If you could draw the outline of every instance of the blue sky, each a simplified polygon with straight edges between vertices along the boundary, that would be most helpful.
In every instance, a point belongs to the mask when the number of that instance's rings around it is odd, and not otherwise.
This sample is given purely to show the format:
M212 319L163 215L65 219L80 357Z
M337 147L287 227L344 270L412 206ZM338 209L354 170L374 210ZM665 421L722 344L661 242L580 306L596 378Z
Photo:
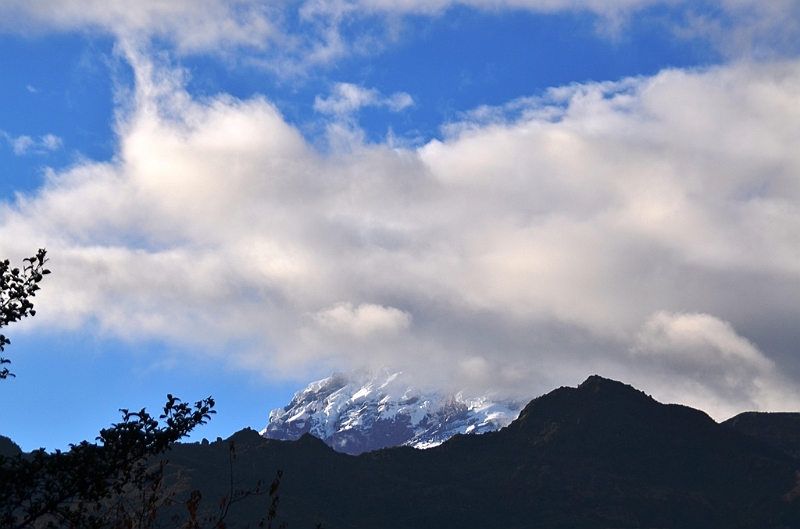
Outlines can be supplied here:
M3 330L13 341L5 352L17 377L3 382L0 431L26 448L66 448L119 418L118 408L159 407L168 392L190 401L214 395L219 414L193 438L226 436L243 427L263 428L271 409L286 404L295 390L336 370L389 368L405 371L421 385L483 393L532 397L596 373L624 380L661 399L700 407L719 420L746 409L796 409L800 403L800 363L797 358L800 275L800 162L795 151L800 128L800 63L797 52L798 2L603 0L430 1L322 0L287 2L256 0L101 2L69 0L54 8L44 1L8 2L0 16L0 253L17 262L47 246L52 272L37 299L38 316Z

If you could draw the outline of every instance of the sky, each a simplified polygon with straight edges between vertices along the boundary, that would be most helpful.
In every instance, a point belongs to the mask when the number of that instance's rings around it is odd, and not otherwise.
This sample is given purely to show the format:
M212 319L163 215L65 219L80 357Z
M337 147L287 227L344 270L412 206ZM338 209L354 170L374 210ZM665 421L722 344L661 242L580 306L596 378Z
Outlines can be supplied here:
M0 4L0 255L16 263L46 247L51 271L36 298L37 315L2 330L12 342L3 354L16 376L0 382L0 432L27 449L65 449L120 419L119 408L159 410L168 392L190 402L213 395L218 413L190 439L224 437L244 427L264 428L271 409L286 405L295 391L338 370L401 370L418 386L502 397L531 398L597 374L629 383L662 401L694 405L720 421L746 410L781 411L800 408L800 0L170 0L8 0Z

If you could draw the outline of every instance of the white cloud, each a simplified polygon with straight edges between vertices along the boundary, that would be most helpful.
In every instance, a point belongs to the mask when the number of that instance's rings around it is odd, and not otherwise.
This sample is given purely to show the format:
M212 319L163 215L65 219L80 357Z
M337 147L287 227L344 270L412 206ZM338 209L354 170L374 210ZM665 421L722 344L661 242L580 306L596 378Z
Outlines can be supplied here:
M677 0L306 0L298 10L302 18L325 28L325 34L320 36L320 48L328 53L322 62L338 58L359 47L355 41L365 36L349 37L342 28L345 21L378 16L392 22L398 17L409 15L438 16L454 7L465 6L484 11L525 11L540 14L571 13L590 13L597 17L596 24L598 32L612 38L618 37L635 16L651 8L662 8L660 17L666 11L672 13L663 20L672 27L676 35L684 38L708 40L724 53L732 57L773 56L796 56L799 51L797 40L800 29L800 0L780 0L767 2L760 0L705 0L701 1ZM387 28L386 35L371 35L366 40L372 45L364 47L374 51L377 42L393 40L393 31Z
M800 207L800 62L739 64L700 71L669 70L652 77L566 87L480 114L488 118L453 125L450 136L417 149L358 144L323 155L313 149L264 97L240 100L227 96L195 101L181 88L181 75L129 51L138 78L130 112L121 123L118 154L110 163L85 162L50 175L44 188L0 209L0 255L24 257L41 245L50 249L52 271L29 326L94 326L99 332L131 339L162 339L186 347L199 356L225 354L226 361L277 376L320 375L319 369L388 365L416 376L479 389L536 394L563 383L577 383L591 373L618 374L647 390L657 389L674 400L717 409L726 398L737 406L779 407L791 404L798 375L775 376L794 361L795 326L784 327L793 340L772 340L771 323L800 318ZM696 376L697 369L719 369L743 382L730 384ZM786 398L766 386L783 379ZM630 356L629 349L646 345L650 353Z
M393 112L398 112L414 104L413 99L409 94L402 92L395 93L388 97L383 97L378 90L365 88L351 83L336 83L330 96L326 98L315 97L314 108L317 112L346 118L361 108L371 106L386 107Z
M800 3L796 0L779 0L767 2L740 0L719 0L710 4L721 11L722 16L716 16L696 12L690 8L684 13L683 22L678 24L675 29L677 35L693 38L707 39L716 44L723 53L733 57L769 57L782 54L796 56L800 49L797 44L798 31L800 31Z
M42 148L51 151L57 150L61 148L63 144L62 139L52 134L47 134L41 137L40 144Z
M383 101L383 104L387 106L392 112L399 112L413 105L414 103L413 98L408 94L404 92L398 92Z
M59 150L63 145L62 139L52 134L47 134L36 140L27 135L13 136L4 131L0 131L0 136L4 137L11 147L15 155L20 156L30 154L45 154L48 152Z
M395 93L388 97L382 96L378 90L365 88L351 83L336 83L333 87L331 96L324 98L317 96L314 103L314 111L330 116L331 121L326 125L327 140L332 149L342 152L346 152L363 144L365 136L364 132L360 127L356 118L357 112L364 107L385 107L392 112L399 112L413 104L413 99L409 94L402 92Z
M49 29L72 31L89 29L105 31L121 37L138 39L156 37L172 41L180 52L212 51L220 47L243 45L258 48L268 46L273 38L278 38L278 32L270 19L277 15L275 3L254 0L173 0L166 2L159 0L141 0L134 2L119 0L8 0L0 4L0 17L4 29L14 31Z
M30 136L24 135L16 137L11 137L10 135L4 134L8 142L12 147L14 154L19 155L17 156L26 154L35 142Z
M373 304L361 304L355 307L352 303L344 302L314 314L313 318L320 327L334 332L350 334L360 338L370 336L392 334L408 330L412 319L411 315L399 309Z
M379 94L377 90L373 89L366 89L350 83L337 83L334 87L333 94L329 97L324 99L319 96L315 97L314 109L319 112L327 114L340 115L348 115L364 106L370 106L377 105L379 100Z
M758 374L770 371L774 368L774 363L768 359L750 342L737 334L731 324L707 314L698 313L684 314L677 314L660 311L651 316L637 336L636 345L633 350L634 354L651 355L693 370L723 374L728 365L734 368L740 367Z
M764 355L753 343L737 334L731 324L708 314L696 313L670 313L659 310L648 319L638 333L631 351L635 358L639 369L658 372L663 382L652 386L658 397L668 401L675 400L701 407L718 419L725 419L744 409L768 409L774 411L791 411L800 407L800 391L775 369L775 363Z

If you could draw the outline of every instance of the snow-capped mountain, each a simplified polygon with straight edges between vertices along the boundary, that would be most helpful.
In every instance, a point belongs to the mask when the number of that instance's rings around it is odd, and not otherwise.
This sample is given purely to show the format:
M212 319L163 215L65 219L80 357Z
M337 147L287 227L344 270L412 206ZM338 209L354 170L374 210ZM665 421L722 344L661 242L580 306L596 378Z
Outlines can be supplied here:
M486 398L465 398L460 394L423 393L404 382L402 373L383 373L374 377L361 374L334 373L331 377L312 383L304 390L297 392L289 404L270 413L269 424L259 433L269 439L294 440L309 432L342 453L356 454L381 448L404 445L419 448L436 446L456 434L477 434L500 429L516 418L525 402L509 401L493 401Z

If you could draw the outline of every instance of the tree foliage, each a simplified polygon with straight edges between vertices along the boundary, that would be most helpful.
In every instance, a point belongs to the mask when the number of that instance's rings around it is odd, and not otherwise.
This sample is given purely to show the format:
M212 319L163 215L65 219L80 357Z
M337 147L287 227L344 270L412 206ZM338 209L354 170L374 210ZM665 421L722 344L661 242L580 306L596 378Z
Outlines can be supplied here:
M36 255L23 260L25 264L22 269L12 268L8 259L0 261L0 329L25 317L36 315L32 299L40 288L39 284L45 275L50 274L50 270L43 267L47 261L45 249L39 249ZM5 346L11 342L4 334L0 334L0 352L4 351ZM0 372L0 379L4 379L10 376L14 376L7 367L1 367ZM0 357L0 365L11 363L8 359Z
M123 410L123 420L100 432L96 443L83 442L72 446L68 452L47 453L43 448L27 455L20 454L11 458L0 457L0 526L17 529L44 526L51 527L94 528L107 527L109 511L107 501L116 495L129 493L132 487L142 490L157 477L148 468L148 458L162 454L197 426L206 422L213 413L214 400L208 398L191 406L168 394L168 399L158 420L143 409L137 412Z

